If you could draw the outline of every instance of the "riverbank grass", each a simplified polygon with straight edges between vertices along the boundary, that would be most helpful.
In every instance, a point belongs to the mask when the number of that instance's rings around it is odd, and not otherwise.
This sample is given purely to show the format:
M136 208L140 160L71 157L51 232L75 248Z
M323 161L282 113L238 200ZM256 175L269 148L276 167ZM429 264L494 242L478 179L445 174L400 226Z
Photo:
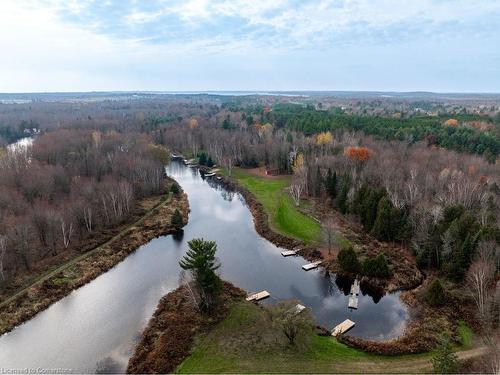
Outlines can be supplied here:
M271 228L279 233L289 237L298 239L310 243L316 242L320 236L320 225L316 221L299 211L295 206L290 196L286 191L290 183L290 178L286 176L270 179L262 177L251 175L243 169L239 168L235 168L231 176L236 179L239 184L251 192L263 206L269 217Z
M431 354L426 354L390 357L370 354L348 347L331 337L319 336L311 330L301 345L290 346L283 339L281 330L271 323L269 314L261 306L246 302L240 302L232 307L228 317L206 335L199 338L191 354L176 369L176 373L336 373L393 372L393 368L405 372L429 372Z

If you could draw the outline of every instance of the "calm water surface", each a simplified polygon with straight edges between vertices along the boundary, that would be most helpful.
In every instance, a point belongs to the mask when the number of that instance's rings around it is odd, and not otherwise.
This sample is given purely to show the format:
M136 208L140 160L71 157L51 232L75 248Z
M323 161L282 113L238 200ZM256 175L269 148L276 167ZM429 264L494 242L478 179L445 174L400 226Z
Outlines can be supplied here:
M272 294L271 302L281 299L295 298L312 309L318 323L329 328L348 318L356 322L356 327L349 332L353 335L374 339L394 338L403 333L408 314L397 293L383 296L360 295L358 311L352 311L347 308L348 298L342 289L348 290L349 285L320 269L304 272L300 266L307 263L302 257L282 258L280 249L258 235L254 228L251 214L240 195L227 190L214 179L203 180L198 172L173 161L167 169L168 174L175 178L188 194L191 212L183 237L163 236L149 242L112 269L53 305L13 331L0 337L0 368L64 368L79 372L124 371L138 338L162 296L178 286L180 269L177 263L185 252L188 240L198 237L217 241L222 277L250 292L266 289Z

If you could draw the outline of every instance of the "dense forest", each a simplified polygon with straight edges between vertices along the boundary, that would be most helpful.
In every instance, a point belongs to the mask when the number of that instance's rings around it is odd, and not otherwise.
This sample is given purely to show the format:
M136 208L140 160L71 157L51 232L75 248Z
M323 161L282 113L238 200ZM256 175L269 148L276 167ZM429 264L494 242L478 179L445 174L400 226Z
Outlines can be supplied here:
M10 148L0 154L0 280L5 281L21 272L28 271L42 261L56 256L61 252L75 250L87 239L97 236L104 230L118 225L129 217L137 199L160 193L163 188L163 166L169 156L162 147L153 145L148 135L131 132L123 134L112 131L104 133L93 130L59 129L36 137L32 145Z
M264 117L264 121L268 121L276 126L303 132L309 135L324 131L334 131L338 129L344 129L363 132L381 139L413 142L425 140L430 145L436 145L461 152L476 153L484 156L492 162L500 152L500 125L494 126L489 118L466 115L456 116L457 121L467 125L459 126L452 122L450 126L446 124L447 117L415 116L408 118L390 118L379 116L345 115L338 110L334 111L320 111L310 107L286 104L288 105L275 105L272 111L267 113ZM486 131L477 130L473 126L481 120L492 126Z
M209 125L209 121L187 120L181 124L171 125L161 131L162 138L160 142L172 149L212 159L230 171L234 166L253 167L264 165L270 170L293 175L289 193L298 199L309 197L326 198L332 207L361 223L366 231L382 241L397 241L409 245L413 250L421 267L437 269L451 279L462 280L479 247L491 241L500 243L498 224L499 164L491 164L481 157L432 147L423 142L413 143L383 140L356 132L340 130L309 135L277 126L259 124L248 126L241 125L238 130L224 129L228 117L220 116L218 125ZM240 119L232 118L233 123L245 122L242 114Z
M448 117L412 117L400 119L372 116L346 114L338 109L323 111L310 106L276 103L270 108L251 100L242 106L227 98L222 104L205 97L164 101L108 102L93 104L36 103L20 121L18 108L11 105L0 110L0 119L9 126L0 127L6 135L13 129L39 128L42 134L26 152L4 151L1 164L0 217L0 232L10 251L3 259L3 277L7 278L19 267L29 268L31 262L56 253L75 237L84 238L95 227L111 226L126 216L133 198L156 193L161 189L161 166L167 149L197 157L206 165L217 164L231 171L235 166L248 167L265 166L276 173L292 175L290 194L297 202L306 197L327 199L331 207L361 223L366 231L381 240L402 242L412 248L421 267L438 269L449 278L462 280L479 247L486 242L500 240L498 225L499 168L495 157L500 151L495 119L472 115L455 115L455 122L447 121ZM3 138L11 140L19 137L11 135Z
M108 101L93 103L37 103L0 106L0 293L6 295L28 279L94 248L145 214L144 201L160 199L165 192L165 166L172 153L195 159L202 166L222 169L225 176L232 177L235 168L258 168L258 173L286 176L283 194L288 204L309 219L318 216L318 234L310 245L316 253L333 246L332 260L338 265L338 277L358 277L379 287L393 282L400 274L397 255L409 262L418 284L423 274L429 275L420 289L425 306L443 307L448 298L443 286L455 288L467 286L462 300L478 306L478 321L484 330L499 325L493 319L499 307L497 297L491 298L500 266L500 165L497 160L500 149L498 117L466 113L432 116L391 116L346 113L339 106L325 110L314 106L247 99L203 97L164 100ZM355 234L355 241L345 240L335 226L334 218L347 223ZM184 222L178 210L170 223L179 230ZM25 136L31 136L32 141L16 147L7 145ZM373 246L374 252L366 255L364 248ZM172 192L181 192L175 183Z

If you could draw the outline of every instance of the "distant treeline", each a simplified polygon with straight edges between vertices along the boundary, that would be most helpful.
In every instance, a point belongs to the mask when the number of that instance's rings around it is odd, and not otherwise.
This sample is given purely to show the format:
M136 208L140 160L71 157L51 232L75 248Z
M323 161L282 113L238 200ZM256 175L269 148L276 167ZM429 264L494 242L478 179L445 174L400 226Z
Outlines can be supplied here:
M491 130L485 131L479 131L472 128L460 126L457 127L442 125L447 118L424 116L418 116L400 119L374 116L366 116L347 114L337 111L319 111L310 106L306 107L301 105L285 104L279 104L274 106L272 111L266 113L263 120L272 122L275 126L303 132L308 135L329 130L346 129L363 132L381 139L407 141L420 141L425 140L430 145L435 145L456 151L473 153L482 155L491 160L500 154L500 141L498 125ZM472 115L459 115L453 117L461 121L478 121L491 122L491 118Z

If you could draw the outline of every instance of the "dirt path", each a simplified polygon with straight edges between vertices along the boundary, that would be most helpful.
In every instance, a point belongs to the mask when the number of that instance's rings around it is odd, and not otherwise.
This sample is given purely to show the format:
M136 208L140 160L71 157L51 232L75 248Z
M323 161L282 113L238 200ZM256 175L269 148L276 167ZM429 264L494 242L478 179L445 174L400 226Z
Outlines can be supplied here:
M255 168L245 169L245 173L246 172L251 175L268 179L272 180L275 179L282 179L287 177L287 175L275 175L267 174L266 172L266 168L264 167L257 167Z
M357 372L366 373L413 373L432 372L432 368L431 357L426 356L413 359L409 358L388 360L361 361L351 362L339 362L334 370L349 373ZM487 347L482 346L477 348L464 351L455 352L459 361L463 361L482 356L487 354Z

